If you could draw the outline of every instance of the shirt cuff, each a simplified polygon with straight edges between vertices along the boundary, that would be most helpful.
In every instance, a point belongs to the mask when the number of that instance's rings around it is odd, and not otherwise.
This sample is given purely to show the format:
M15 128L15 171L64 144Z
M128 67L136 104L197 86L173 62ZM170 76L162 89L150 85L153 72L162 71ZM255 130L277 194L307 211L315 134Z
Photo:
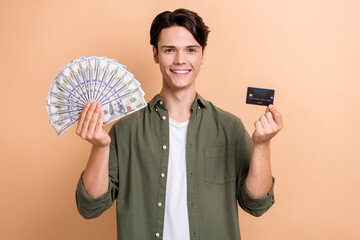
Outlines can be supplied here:
M83 184L82 178L83 174L81 174L80 179L79 179L76 191L76 201L78 210L81 215L85 218L92 218L97 216L101 214L106 207L107 209L111 198L111 190L109 185L107 192L96 198L88 194Z
M273 189L275 180L272 176L272 181L273 183L271 188L268 193L267 193L260 197L256 198L254 198L247 188L245 181L244 182L243 186L241 189L241 198L243 202L246 209L246 211L255 216L260 216L268 210L275 202Z

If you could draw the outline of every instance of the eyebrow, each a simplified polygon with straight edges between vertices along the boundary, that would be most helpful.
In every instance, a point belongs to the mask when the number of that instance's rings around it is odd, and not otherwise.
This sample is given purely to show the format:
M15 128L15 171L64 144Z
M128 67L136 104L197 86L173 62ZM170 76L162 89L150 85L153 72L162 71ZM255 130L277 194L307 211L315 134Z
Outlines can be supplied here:
M163 48L169 48L173 49L177 47L170 45L164 45L160 47ZM188 45L190 46L186 46L186 48L200 48L200 46L198 45Z

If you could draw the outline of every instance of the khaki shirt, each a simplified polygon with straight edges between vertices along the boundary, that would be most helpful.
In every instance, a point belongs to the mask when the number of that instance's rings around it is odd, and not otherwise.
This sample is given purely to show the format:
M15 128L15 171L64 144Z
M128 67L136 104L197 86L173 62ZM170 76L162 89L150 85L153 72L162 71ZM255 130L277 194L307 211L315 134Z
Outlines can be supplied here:
M197 94L196 99L192 107L192 112L188 127L186 148L187 188L187 196L190 236L190 240L240 240L237 202L243 210L255 216L260 216L270 208L274 202L273 188L261 198L254 198L246 188L245 179L247 175L252 151L252 141L239 118L217 107ZM142 109L135 113L121 119L113 125L109 133L111 137L109 164L109 190L98 198L94 198L87 194L80 177L76 192L77 209L84 218L97 218L116 201L117 225L118 240L137 240L162 239L163 232L169 148L174 146L169 146L169 121L166 104L157 94L149 103L147 107Z

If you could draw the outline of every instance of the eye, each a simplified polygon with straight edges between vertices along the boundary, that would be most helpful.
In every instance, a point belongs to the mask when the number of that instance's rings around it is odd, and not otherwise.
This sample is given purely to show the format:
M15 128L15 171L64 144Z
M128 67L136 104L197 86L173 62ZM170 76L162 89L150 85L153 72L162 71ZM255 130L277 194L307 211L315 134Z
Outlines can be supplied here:
M196 52L196 49L191 48L187 50L190 51L188 52L192 53Z
M173 49L165 49L164 53L165 52L166 53L170 53L174 51Z

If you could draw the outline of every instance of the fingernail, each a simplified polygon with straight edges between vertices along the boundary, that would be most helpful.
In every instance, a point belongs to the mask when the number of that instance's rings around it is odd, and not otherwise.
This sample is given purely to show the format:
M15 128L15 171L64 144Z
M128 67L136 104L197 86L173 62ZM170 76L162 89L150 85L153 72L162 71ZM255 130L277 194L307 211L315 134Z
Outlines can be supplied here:
M90 103L88 101L85 106L85 107L89 107Z
M97 109L101 109L101 106L98 102L97 107Z
M271 103L269 106L269 109L273 108L273 105Z
M93 106L95 108L97 103L95 102L93 102L92 104L92 108Z

